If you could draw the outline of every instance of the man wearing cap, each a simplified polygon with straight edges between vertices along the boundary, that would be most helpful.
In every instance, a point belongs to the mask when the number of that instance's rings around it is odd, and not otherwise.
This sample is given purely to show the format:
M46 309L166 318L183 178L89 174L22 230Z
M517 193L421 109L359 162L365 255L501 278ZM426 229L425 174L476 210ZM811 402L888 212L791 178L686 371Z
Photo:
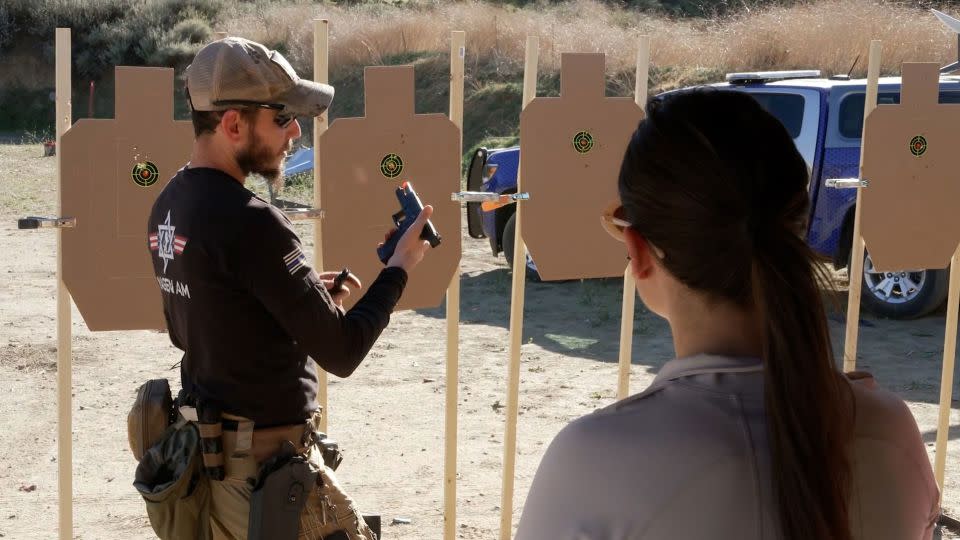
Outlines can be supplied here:
M317 482L299 516L299 538L373 539L373 534L323 461L317 428L319 417L317 367L344 378L356 369L385 327L406 283L407 275L420 261L429 245L418 237L432 210L428 205L399 243L393 256L365 294L348 313L341 307L349 288L332 289L334 273L316 273L307 263L300 241L284 214L245 188L246 176L256 173L270 182L280 182L284 156L301 132L296 116L321 116L333 99L332 87L300 79L282 55L248 39L230 37L205 46L186 70L186 84L196 136L190 161L177 173L155 201L148 223L149 244L171 342L184 351L181 367L183 395L195 400L200 414L200 436L215 442L204 448L204 464L211 477L210 529L214 538L246 538L252 519L250 507L252 488L265 463L285 446L308 458L319 470ZM222 431L203 431L211 416L221 423ZM361 283L352 274L345 282L357 289Z

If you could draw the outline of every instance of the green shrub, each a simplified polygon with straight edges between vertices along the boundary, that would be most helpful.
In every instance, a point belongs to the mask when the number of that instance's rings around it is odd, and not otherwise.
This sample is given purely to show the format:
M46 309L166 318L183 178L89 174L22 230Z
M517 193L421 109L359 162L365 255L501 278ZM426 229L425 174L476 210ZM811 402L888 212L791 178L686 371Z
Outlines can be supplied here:
M0 131L37 132L50 132L54 124L54 104L49 97L54 88L36 89L28 89L19 85L14 85L4 88L0 88Z
M500 137L513 135L517 130L522 101L522 82L515 80L511 82L490 82L466 97L464 107L464 148L473 148L479 141L492 137Z
M170 65L180 68L185 66L203 43L207 42L212 34L211 25L217 22L228 5L227 0L94 0L78 1L56 0L6 0L0 8L0 55L5 47L18 40L40 41L43 55L52 62L52 47L55 28L70 27L74 54L74 69L77 76L90 79L100 79L116 65Z
M5 46L11 44L17 31L17 27L9 8L5 4L0 4L0 56L2 56L2 52Z

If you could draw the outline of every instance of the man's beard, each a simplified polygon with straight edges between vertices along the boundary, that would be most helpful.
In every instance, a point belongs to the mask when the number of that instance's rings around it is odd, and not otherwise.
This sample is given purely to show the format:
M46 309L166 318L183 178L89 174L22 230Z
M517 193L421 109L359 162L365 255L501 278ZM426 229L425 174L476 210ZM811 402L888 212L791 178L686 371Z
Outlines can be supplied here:
M236 156L237 163L244 175L257 174L261 176L266 180L273 192L277 192L282 186L282 159L279 166L273 166L277 156L272 149L261 143L261 141L251 128L250 135L250 142L247 147L240 151Z

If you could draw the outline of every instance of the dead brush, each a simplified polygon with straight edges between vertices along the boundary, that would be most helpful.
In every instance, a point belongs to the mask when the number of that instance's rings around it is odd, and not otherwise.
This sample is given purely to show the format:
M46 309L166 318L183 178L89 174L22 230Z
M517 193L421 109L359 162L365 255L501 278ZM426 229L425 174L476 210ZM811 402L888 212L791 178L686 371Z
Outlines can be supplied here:
M226 31L280 46L294 65L303 73L312 73L313 40L311 19L321 17L331 20L330 71L350 66L379 64L389 59L414 53L447 51L450 29L464 29L467 33L467 69L486 73L492 79L522 71L526 35L540 36L540 72L557 72L562 51L606 52L609 72L632 71L638 35L647 34L653 38L652 61L654 68L673 67L672 75L655 85L663 89L720 73L741 70L806 68L821 69L827 74L847 73L858 54L861 58L852 75L864 76L870 39L884 40L883 73L895 73L903 61L951 61L955 54L952 37L927 10L871 0L827 0L788 7L773 7L716 19L674 19L618 9L592 0L576 0L561 4L516 10L472 1L453 3L415 3L410 7L368 6L262 5L253 11L239 9L235 16L227 17Z

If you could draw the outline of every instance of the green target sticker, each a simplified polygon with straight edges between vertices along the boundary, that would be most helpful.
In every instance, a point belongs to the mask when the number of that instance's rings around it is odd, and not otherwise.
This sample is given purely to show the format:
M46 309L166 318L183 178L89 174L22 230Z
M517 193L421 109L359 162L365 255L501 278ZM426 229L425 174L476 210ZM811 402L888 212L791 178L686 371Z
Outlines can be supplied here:
M155 184L159 178L159 171L157 167L154 163L148 161L136 163L131 172L131 176L135 184L136 184L142 187L149 187Z
M401 174L403 169L403 160L396 154L391 153L384 156L380 163L380 172L387 178L395 178Z
M594 145L594 140L591 134L586 131L581 131L576 134L573 139L573 146L578 153L585 154L591 151Z
M911 139L910 144L910 150L912 154L916 157L920 157L926 153L927 147L927 141L923 135L917 135Z

